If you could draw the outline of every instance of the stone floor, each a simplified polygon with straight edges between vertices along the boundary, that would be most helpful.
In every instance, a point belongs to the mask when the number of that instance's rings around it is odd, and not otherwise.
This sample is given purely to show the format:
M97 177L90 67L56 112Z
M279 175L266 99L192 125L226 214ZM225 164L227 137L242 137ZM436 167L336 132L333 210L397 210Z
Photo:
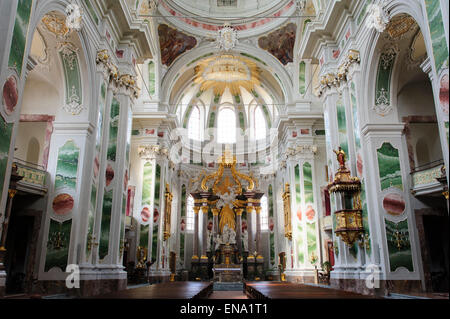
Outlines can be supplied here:
M214 291L210 296L208 299L248 299L248 298L244 293L243 291Z

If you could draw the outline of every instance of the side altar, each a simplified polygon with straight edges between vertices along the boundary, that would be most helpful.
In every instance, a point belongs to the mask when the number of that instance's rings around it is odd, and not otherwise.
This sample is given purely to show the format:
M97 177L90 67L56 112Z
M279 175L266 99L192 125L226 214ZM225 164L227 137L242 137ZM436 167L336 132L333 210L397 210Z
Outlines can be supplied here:
M260 252L260 229L249 229L244 238L242 232L242 214L245 210L249 214L255 211L259 215L261 208L260 200L264 194L256 190L257 181L254 177L242 173L236 170L236 157L227 152L220 157L218 170L210 175L205 174L199 177L198 191L191 193L194 199L194 211L195 215L194 228L194 254L191 261L191 277L197 280L210 280L212 271L212 279L217 282L241 282L246 274L246 279L253 280L263 277L263 264L264 260ZM212 235L214 244L207 244L207 215L211 210L213 217ZM248 235L248 250L256 253L250 255L242 249L242 239L247 240ZM198 230L198 226L200 210L203 214L202 223L202 234ZM257 218L257 228L260 228L259 218ZM208 248L210 252L206 253Z

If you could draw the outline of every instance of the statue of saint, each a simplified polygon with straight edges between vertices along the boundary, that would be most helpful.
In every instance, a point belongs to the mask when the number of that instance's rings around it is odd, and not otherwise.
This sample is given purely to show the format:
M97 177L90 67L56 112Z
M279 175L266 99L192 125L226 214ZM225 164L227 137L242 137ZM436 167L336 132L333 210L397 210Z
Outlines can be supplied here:
M248 251L248 233L247 229L245 229L242 234L242 239L243 243L244 251Z
M336 152L336 150L333 150L337 157L337 161L338 161L340 165L340 169L346 169L345 163L346 161L346 155L344 151L340 146L339 148Z
M215 249L216 251L220 249L220 245L223 244L221 236L218 234L217 233L215 240L214 238L215 245Z
M236 244L236 234L234 230L232 228L228 227L228 225L227 223L224 227L221 240L223 244L229 244L227 245Z

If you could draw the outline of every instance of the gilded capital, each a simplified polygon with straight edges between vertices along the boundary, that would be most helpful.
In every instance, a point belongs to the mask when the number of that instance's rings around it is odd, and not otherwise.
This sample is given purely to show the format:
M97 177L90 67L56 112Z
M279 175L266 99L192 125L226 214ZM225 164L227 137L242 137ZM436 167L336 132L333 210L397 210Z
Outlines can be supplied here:
M245 209L239 208L237 209L236 210L236 214L237 216L241 216L244 210Z
M255 207L255 211L258 215L261 211L262 207L260 205L259 207Z
M158 154L160 149L158 145L143 145L139 147L139 156L143 159L155 159Z
M213 217L214 216L218 216L219 214L219 209L215 208L212 208Z
M207 206L202 206L201 209L204 214L207 214L209 210L209 207Z
M200 207L196 206L194 206L193 209L195 214L199 214L198 213L200 209Z

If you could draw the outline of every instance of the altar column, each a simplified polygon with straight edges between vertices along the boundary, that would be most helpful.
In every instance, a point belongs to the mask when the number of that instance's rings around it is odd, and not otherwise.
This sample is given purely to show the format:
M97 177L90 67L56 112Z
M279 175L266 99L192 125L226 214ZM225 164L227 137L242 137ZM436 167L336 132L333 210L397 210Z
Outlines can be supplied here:
M257 258L261 257L261 214L260 214L262 207L255 207L256 217L256 246Z
M236 208L237 221L236 234L236 238L238 250L240 255L242 255L242 243L241 239L242 223L242 214L243 210L242 208L238 208L237 210Z
M253 234L253 230L252 213L254 211L254 207L250 206L248 206L247 209L247 217L248 237L248 250L249 254L248 259L251 258L253 258L255 249Z
M203 224L202 231L202 249L201 260L208 260L207 253L207 244L208 236L207 232L208 220L208 215L209 207L207 206L202 206L201 209L203 213L202 220L202 226Z
M218 233L218 222L219 224L218 218L219 210L216 208L212 208L213 218L213 239L215 239ZM213 249L212 251L214 251Z
M194 227L193 246L193 254L192 258L194 261L194 259L198 260L199 259L198 254L198 217L199 219L198 215L200 208L201 207L195 207L193 208L194 212Z

